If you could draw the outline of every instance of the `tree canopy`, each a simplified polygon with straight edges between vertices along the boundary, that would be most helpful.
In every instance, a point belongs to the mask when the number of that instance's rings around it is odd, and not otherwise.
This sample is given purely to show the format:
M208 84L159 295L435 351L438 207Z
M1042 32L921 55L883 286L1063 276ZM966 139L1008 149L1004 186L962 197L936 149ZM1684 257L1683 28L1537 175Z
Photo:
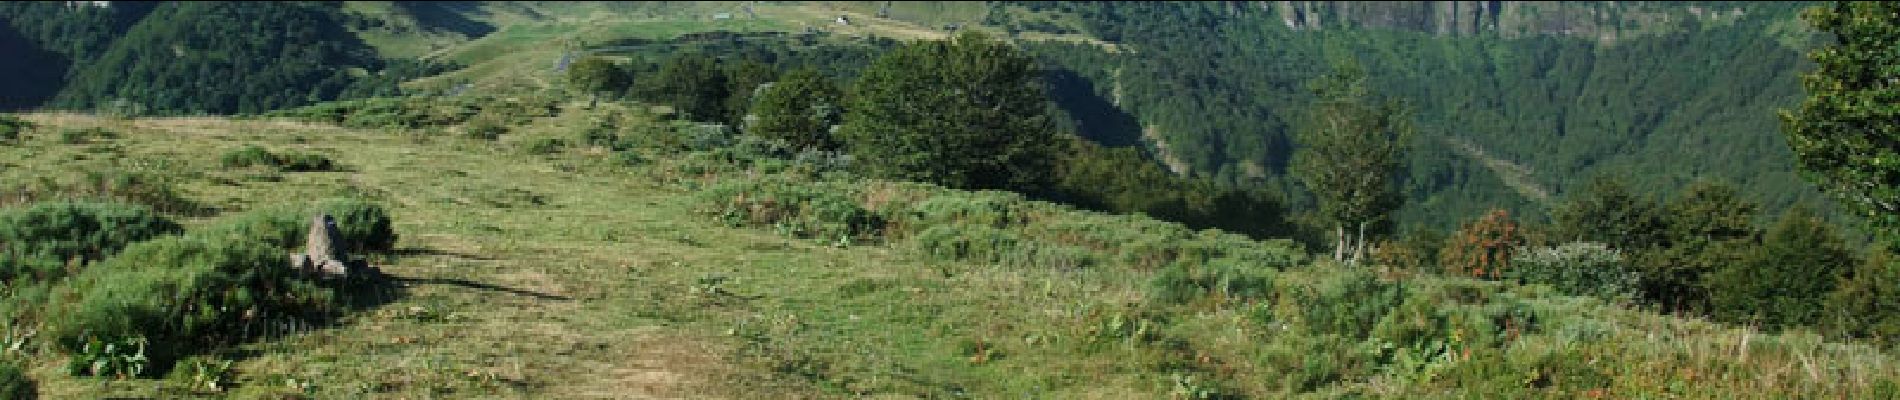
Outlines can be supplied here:
M1796 110L1781 113L1787 138L1805 175L1856 211L1887 228L1900 226L1900 4L1881 2L1840 2L1810 10L1805 16L1815 28L1834 34L1833 42L1809 53L1817 68L1801 78L1808 95Z
M1047 97L1038 78L1040 72L1035 61L1009 45L974 32L966 32L948 40L914 42L887 53L865 70L847 96L848 112L840 133L852 153L876 176L936 183L958 188L1023 188L1041 185L1058 142L1046 105Z
M1308 120L1295 134L1300 146L1293 154L1292 170L1317 198L1321 216L1337 228L1336 258L1343 258L1347 249L1357 246L1353 253L1353 261L1362 253L1366 226L1386 218L1403 202L1397 184L1398 174L1412 130L1405 107L1394 100L1375 98L1362 70L1355 62L1340 63L1333 73L1314 80L1311 87L1318 99L1309 112ZM1357 240L1348 240L1345 232L1348 227L1357 228Z
M785 140L795 148L835 149L838 145L829 130L838 123L842 115L842 94L840 89L828 78L811 69L799 69L785 74L776 82L764 88L754 101L751 110L756 120L744 127L745 132L764 137Z

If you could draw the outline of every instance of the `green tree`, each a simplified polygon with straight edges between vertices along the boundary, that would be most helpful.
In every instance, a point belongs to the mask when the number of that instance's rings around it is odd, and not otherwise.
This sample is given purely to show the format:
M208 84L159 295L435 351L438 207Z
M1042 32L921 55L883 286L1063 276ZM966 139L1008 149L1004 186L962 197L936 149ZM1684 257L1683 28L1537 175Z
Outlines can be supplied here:
M1855 260L1835 230L1806 208L1797 207L1782 215L1774 226L1767 231L1760 246L1756 247L1744 262L1731 264L1717 271L1708 278L1711 301L1711 314L1720 319L1732 322L1757 322L1770 329L1813 324L1822 316L1823 303L1829 293L1834 290L1843 270L1854 264Z
M657 75L660 100L673 106L681 116L694 121L720 121L726 117L725 106L729 93L728 78L715 59L702 54L695 53L676 56L662 67Z
M1306 124L1295 132L1300 145L1292 157L1292 171L1318 199L1321 215L1335 227L1335 260L1346 260L1350 248L1352 264L1364 253L1366 227L1385 218L1403 202L1395 183L1412 131L1405 106L1395 100L1375 98L1363 71L1354 61L1336 65L1335 71L1311 82L1310 86L1318 98L1310 110ZM1348 226L1357 228L1357 237L1347 236Z
M1552 212L1553 232L1557 242L1599 242L1619 250L1634 251L1659 246L1665 233L1662 210L1653 203L1633 195L1620 180L1609 178L1599 178Z
M724 106L728 115L726 120L730 125L737 126L742 124L762 85L774 81L778 75L778 71L770 65L764 63L752 58L748 58L731 67L727 73L729 87L728 92L729 96L726 101Z
M1035 61L1013 47L975 32L965 32L950 40L913 42L886 53L865 70L847 96L847 113L839 134L851 151L874 176L928 182L959 188L1030 188L1042 185L1058 144Z
M1900 290L1900 260L1895 260L1891 249L1881 248L1874 252L1865 262L1857 264L1840 279L1837 290L1828 295L1824 313L1820 318L1821 325L1830 331L1852 336L1875 338L1891 343L1900 340Z
M1805 177L1836 197L1838 201L1868 219L1882 243L1873 257L1847 273L1827 302L1830 313L1821 319L1835 331L1861 337L1900 338L1900 284L1900 265L1890 253L1900 242L1900 187L1894 184L1900 181L1900 105L1893 101L1900 93L1900 22L1900 4L1888 2L1837 2L1808 10L1803 16L1814 28L1833 35L1831 41L1808 54L1817 67L1801 80L1808 96L1795 111L1782 110L1783 131Z
M753 103L752 113L756 119L745 126L745 132L763 137L785 140L796 148L836 149L837 143L829 130L840 121L842 114L842 92L830 79L811 69L799 69L786 74L778 81L764 88Z
M1760 206L1740 199L1734 189L1728 185L1709 182L1697 182L1686 189L1666 206L1664 248L1638 254L1636 263L1642 275L1642 285L1647 300L1670 311L1708 312L1709 292L1705 277L1727 266L1744 262L1755 245L1756 232L1751 222Z
M569 86L574 90L590 94L590 109L597 103L600 93L617 90L627 85L628 75L619 67L609 60L598 57L585 57L569 66L566 76Z
M1802 77L1808 96L1795 111L1782 111L1781 116L1789 144L1807 178L1886 231L1900 225L1900 173L1900 101L1900 60L1900 2L1839 2L1809 10L1803 17L1819 30L1833 34L1832 42L1808 54L1818 68Z

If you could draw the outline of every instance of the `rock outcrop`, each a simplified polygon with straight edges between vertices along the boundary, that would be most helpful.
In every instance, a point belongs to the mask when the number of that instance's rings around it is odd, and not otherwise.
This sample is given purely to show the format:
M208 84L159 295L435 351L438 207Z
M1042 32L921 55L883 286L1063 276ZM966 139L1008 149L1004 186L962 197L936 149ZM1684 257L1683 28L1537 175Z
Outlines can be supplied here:
M319 214L312 219L306 241L306 249L303 254L291 254L291 265L294 270L324 278L346 278L352 275L352 270L357 270L348 261L346 249L343 250L335 220L327 214Z

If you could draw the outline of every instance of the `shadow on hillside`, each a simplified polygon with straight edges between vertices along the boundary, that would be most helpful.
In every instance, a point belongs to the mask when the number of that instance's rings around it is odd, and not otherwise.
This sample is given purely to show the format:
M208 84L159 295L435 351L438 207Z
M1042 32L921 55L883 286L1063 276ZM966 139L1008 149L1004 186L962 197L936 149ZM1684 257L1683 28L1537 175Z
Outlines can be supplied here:
M414 18L417 23L428 29L436 29L449 31L461 34L470 39L483 37L497 30L496 26L470 18L486 16L488 11L482 10L479 3L466 1L443 1L441 2L395 2L396 6Z
M1141 125L1138 119L1098 93L1094 83L1072 70L1066 69L1055 69L1045 73L1045 78L1049 83L1051 100L1076 123L1079 135L1107 147L1142 146Z
M492 261L497 260L497 258L486 256L462 253L444 250L428 248L400 248L393 250L393 254L398 257L419 256L437 256L448 257L466 260L487 261Z
M438 278L413 278L393 276L387 276L390 281L401 284L408 285L440 284L487 291L504 293L521 296L531 297L544 300L573 300L569 297L532 291L478 282L462 279Z

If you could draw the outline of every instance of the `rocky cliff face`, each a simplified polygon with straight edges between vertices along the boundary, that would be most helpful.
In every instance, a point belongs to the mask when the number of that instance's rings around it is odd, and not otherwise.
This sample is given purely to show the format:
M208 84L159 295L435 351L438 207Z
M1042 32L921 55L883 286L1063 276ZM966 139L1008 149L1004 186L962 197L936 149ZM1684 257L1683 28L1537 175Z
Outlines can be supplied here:
M1507 37L1544 34L1569 35L1609 42L1634 36L1672 31L1702 23L1721 23L1738 19L1748 13L1747 5L1731 3L1639 2L1447 1L1385 1L1369 2L1347 1L1274 1L1258 3L1261 8L1275 14L1289 28L1304 30L1352 28L1398 29L1452 36L1464 36L1492 33Z

